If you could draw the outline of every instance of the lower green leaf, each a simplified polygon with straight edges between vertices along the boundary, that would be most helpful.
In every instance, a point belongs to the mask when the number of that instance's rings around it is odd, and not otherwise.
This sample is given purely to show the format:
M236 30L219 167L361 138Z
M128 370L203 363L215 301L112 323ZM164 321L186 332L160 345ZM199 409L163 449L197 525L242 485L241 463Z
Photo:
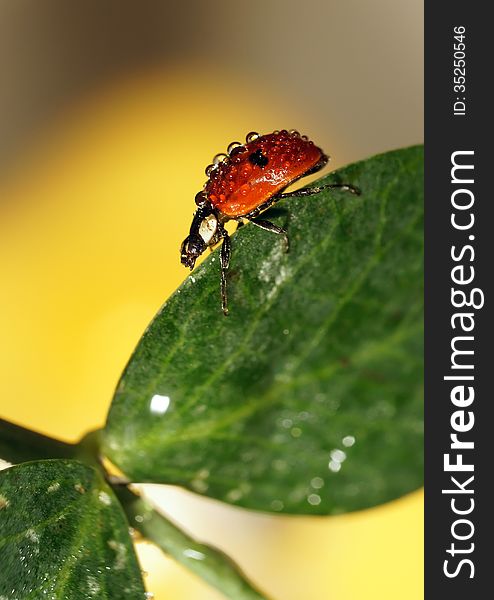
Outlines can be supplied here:
M139 568L123 511L112 491L94 469L75 461L59 460L48 460L21 464L0 472L0 598L23 600L45 598L52 600L86 600L92 598L118 600L146 598Z

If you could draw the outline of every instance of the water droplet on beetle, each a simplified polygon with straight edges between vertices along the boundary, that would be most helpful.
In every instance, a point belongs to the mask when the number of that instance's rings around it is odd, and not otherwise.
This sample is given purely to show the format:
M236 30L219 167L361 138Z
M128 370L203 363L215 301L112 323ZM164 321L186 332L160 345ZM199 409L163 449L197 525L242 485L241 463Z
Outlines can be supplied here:
M260 137L260 134L256 132L249 132L246 136L246 142L249 143L253 141L254 141Z
M213 157L213 165L217 166L221 163L225 162L229 158L227 154L223 153L219 153Z
M206 167L205 172L206 176L209 177L211 176L212 172L216 169L217 165L211 164Z
M244 146L239 142L235 141L235 142L230 143L227 149L227 153L230 155L233 151L238 152Z

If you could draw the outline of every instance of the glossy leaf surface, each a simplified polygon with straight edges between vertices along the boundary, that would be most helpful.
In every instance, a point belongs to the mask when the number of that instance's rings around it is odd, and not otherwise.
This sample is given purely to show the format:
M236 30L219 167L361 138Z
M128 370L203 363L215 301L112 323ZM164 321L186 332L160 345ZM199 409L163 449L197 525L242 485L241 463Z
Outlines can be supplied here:
M292 249L285 255L280 237L248 224L232 237L233 251L228 283L230 316L224 318L220 308L218 251L205 260L163 307L142 338L121 379L109 415L104 439L105 453L134 481L178 484L220 500L258 510L311 514L334 514L373 506L414 490L422 484L423 288L423 148L413 147L377 156L335 172L321 181L351 182L362 190L361 196L326 190L316 196L280 201L268 216L288 230Z
M129 534L125 516L117 499L95 470L76 461L49 460L22 464L0 471L0 598L25 599L46 598L50 600L86 600L90 598L118 600L145 598L145 594L140 571Z

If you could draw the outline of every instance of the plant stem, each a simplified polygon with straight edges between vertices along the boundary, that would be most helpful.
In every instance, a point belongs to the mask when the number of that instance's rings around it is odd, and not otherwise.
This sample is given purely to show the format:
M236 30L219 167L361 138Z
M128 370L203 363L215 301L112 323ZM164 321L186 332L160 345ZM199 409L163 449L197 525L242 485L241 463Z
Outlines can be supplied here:
M58 458L73 458L77 455L77 444L69 444L27 429L4 420L0 418L0 458L12 463L18 463L35 460Z
M149 503L126 487L117 485L114 490L120 500L129 520L130 525L137 530L146 538L154 543L166 553L223 593L228 598L236 600L267 600L267 596L256 590L239 568L230 558L220 551L210 546L195 541L162 514L156 511Z

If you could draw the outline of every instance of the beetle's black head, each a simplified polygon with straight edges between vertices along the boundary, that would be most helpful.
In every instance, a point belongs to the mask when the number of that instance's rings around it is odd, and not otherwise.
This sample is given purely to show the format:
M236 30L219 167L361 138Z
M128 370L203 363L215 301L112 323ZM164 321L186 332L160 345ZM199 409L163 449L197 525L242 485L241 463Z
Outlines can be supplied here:
M207 246L202 237L197 233L191 233L183 242L181 248L181 262L192 270L198 257L204 252Z
M182 244L181 249L181 262L192 270L198 257L205 251L208 246L214 245L217 241L217 237L218 221L214 210L211 204L203 192L199 192L196 197L196 203L198 208L195 214L190 228L189 235Z

